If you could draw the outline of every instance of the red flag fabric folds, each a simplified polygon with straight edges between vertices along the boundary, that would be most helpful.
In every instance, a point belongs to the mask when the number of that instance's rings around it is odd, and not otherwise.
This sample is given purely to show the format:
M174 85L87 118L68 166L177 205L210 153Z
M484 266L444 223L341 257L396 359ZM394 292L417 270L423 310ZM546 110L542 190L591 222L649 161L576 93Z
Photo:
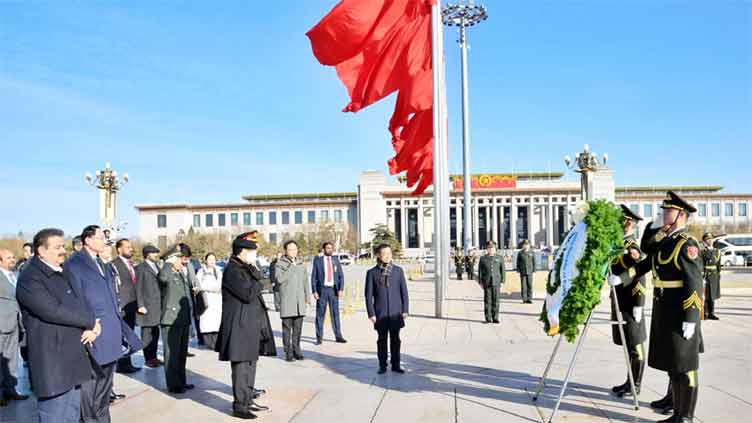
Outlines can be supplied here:
M395 92L399 93L389 125L395 155L389 162L390 174L406 172L408 186L415 186L414 195L421 194L432 182L432 153L433 125L432 100L431 7L435 0L342 0L317 24L307 33L315 56L320 63L336 67L338 76L347 89L351 101L342 111L356 112Z

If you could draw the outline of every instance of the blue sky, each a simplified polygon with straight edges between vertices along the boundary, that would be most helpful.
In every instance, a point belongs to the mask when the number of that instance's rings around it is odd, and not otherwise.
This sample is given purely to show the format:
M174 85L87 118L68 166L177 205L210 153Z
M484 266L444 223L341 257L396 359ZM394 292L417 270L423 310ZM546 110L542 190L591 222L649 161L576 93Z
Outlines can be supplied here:
M28 233L46 226L58 226L71 233L98 219L97 194L82 178L110 161L116 170L130 172L132 179L119 198L120 218L130 222L129 233L138 229L134 204L236 202L245 194L355 190L359 172L366 169L384 170L392 153L386 128L393 104L392 98L354 115L339 112L349 100L334 71L316 63L304 33L336 3L332 0L280 0L261 7L259 2L176 2L0 2L0 146L3 156L0 177L0 234ZM718 184L733 192L752 192L749 164L752 151L752 3L743 1L588 0L586 1L487 1L490 19L470 32L471 157L473 172L564 171L561 156L575 153L586 142L598 153L608 152L618 185ZM461 142L458 51L455 30L445 30L450 117L450 171L461 171Z

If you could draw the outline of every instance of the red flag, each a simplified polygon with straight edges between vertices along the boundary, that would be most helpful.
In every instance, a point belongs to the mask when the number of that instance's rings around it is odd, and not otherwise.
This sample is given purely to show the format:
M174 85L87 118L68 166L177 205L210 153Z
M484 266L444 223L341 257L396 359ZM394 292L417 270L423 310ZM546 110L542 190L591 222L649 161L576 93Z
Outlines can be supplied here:
M408 187L418 184L413 194L421 194L432 182L432 140L433 136L432 89L431 8L436 0L342 0L316 25L307 33L315 56L324 65L336 66L338 76L348 90L350 101L343 111L355 112L374 103L395 92L399 92L394 112L389 123L389 129L396 155L389 162L390 174L406 171Z

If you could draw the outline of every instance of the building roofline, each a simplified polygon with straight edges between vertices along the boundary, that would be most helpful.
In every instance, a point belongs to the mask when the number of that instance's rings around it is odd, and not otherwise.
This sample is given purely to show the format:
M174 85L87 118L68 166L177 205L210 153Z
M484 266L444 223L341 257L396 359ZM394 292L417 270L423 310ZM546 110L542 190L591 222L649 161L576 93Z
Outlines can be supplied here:
M296 194L273 194L251 195L242 196L243 200L252 201L284 200L295 200L314 199L335 200L348 199L351 197L357 198L357 192L324 192L322 193Z
M615 188L615 192L623 192L630 191L641 192L664 191L668 191L668 190L689 192L694 191L712 191L716 192L722 190L724 186L716 185L696 185L694 186L620 186Z

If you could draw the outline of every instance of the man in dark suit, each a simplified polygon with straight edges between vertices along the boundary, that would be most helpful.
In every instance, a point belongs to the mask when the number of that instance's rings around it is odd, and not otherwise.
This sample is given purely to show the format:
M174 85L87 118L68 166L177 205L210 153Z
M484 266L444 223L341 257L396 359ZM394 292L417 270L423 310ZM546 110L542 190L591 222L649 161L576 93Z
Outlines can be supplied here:
M93 422L110 423L109 409L114 373L117 362L123 355L123 345L130 346L130 352L141 348L140 341L125 323L120 315L114 288L113 276L99 256L108 247L103 230L99 226L91 225L82 230L81 239L84 249L73 254L65 264L64 273L73 285L77 286L101 323L102 332L93 343L90 349L91 355L101 370L94 379L81 384L81 420L85 423Z
M323 256L318 256L314 259L311 280L312 290L314 297L317 301L316 314L316 344L321 345L323 337L323 329L327 305L330 310L330 315L335 336L336 342L341 343L346 343L341 332L339 312L339 298L341 298L344 288L344 280L341 263L337 257L333 257L333 245L329 242L325 242L322 247L324 254Z
M136 314L137 306L135 285L136 283L136 275L134 266L131 260L133 256L133 247L128 239L122 238L116 242L115 246L118 256L111 262L116 270L119 277L116 281L116 291L118 298L118 305L123 319L130 329L134 330L136 322ZM130 356L119 359L116 370L119 373L129 374L137 372L142 369L133 366Z
M409 304L407 288L403 270L392 263L392 250L386 243L377 247L376 252L378 259L378 264L367 272L365 287L365 299L368 316L378 333L377 349L378 347L379 374L385 373L387 368L387 337L390 341L392 371L400 374L405 372L400 365L400 353L401 341L399 337L399 332L404 326L409 310Z
M19 342L23 334L20 311L16 298L16 276L13 270L16 262L14 253L6 249L0 249L0 407L7 405L10 400L26 400L29 396L21 395L16 391Z
M188 355L188 347L191 322L191 287L187 269L182 260L182 249L178 246L174 246L164 256L165 262L159 274L159 279L162 301L162 309L160 322L162 331L165 362L165 374L167 387L170 393L181 394L195 386L186 382L186 362Z
M157 358L158 343L160 334L161 295L158 276L160 271L158 263L160 250L152 245L146 245L142 250L144 261L136 267L136 282L135 287L137 306L136 322L141 328L141 337L145 346L143 352L146 367L157 368L164 363Z
M92 366L86 346L92 343L101 332L101 326L79 287L64 276L61 266L65 259L65 244L63 231L56 229L44 229L35 235L33 243L35 255L30 259L18 281L16 294L21 310L28 341L29 368L33 383L33 390L38 398L38 410L41 423L78 423L80 419L80 385L90 380L92 376Z

